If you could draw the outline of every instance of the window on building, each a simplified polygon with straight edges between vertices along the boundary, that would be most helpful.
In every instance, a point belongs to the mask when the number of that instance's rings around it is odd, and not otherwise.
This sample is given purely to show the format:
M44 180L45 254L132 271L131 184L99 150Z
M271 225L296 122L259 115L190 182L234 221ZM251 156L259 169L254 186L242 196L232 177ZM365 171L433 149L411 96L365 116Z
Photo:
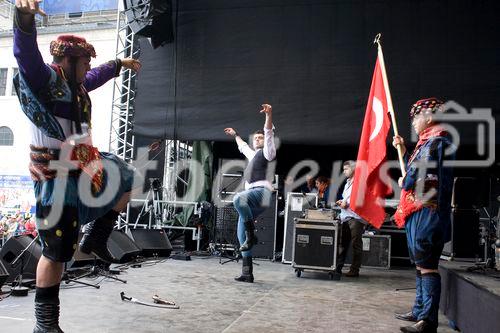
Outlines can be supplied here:
M7 77L8 69L6 68L0 68L0 96L4 96L6 92L7 81Z
M0 128L0 146L13 146L14 140L14 136L12 131L9 127L3 126L1 127Z
M12 77L13 79L16 74L17 76L18 70L19 72L18 68L13 68L13 73ZM11 95L13 96L17 95L13 84L12 83L12 88Z

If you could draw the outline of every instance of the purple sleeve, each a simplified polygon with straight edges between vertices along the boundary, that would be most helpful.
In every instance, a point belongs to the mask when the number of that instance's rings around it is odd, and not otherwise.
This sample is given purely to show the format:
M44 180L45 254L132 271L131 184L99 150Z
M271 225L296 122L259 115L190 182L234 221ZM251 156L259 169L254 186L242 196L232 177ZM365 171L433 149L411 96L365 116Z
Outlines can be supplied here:
M117 60L113 61L110 61L106 63L94 68L87 72L86 77L84 82L84 86L87 91L91 91L98 88L104 84L111 79L115 77L119 74L121 67L121 63Z
M34 19L31 27L20 27L17 21L17 16L14 17L14 27L13 31L14 39L13 52L18 64L19 70L30 86L33 92L39 91L48 81L50 77L50 70L44 62L39 50L36 38L37 37Z

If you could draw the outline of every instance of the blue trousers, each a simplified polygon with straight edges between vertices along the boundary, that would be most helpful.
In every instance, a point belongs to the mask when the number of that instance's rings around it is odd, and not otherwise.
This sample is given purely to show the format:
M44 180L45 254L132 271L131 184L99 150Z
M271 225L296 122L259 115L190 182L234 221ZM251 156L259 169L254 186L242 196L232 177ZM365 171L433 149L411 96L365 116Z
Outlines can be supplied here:
M61 177L49 180L34 182L34 190L37 200L36 207L37 227L44 256L56 262L65 262L70 261L77 247L80 226L103 216L113 208L124 194L132 190L134 178L140 176L134 168L113 154L102 152L101 156L105 169L103 180L103 190L97 195L103 202L96 206L88 205L79 195L79 178L70 176L65 178ZM59 217L49 215L54 205L62 205L62 212ZM107 186L116 186L116 188L109 187L110 191L106 195ZM111 175L111 171L116 172Z
M412 311L413 314L417 319L422 311L423 306L422 291L422 278L420 270L416 270L416 293L415 302Z
M241 192L235 195L233 199L234 208L238 211L239 216L237 230L238 241L242 244L246 241L245 228L245 222L254 220L269 206L271 197L271 190L263 187L258 187L256 188L252 188ZM252 256L252 250L247 251L242 251L242 257L248 257Z
M440 256L444 247L446 226L444 222L440 218L438 212L430 208L424 207L424 208L412 214L407 220L405 226L409 252L411 261L420 267L428 269L437 269L438 267Z
M416 212L409 217L405 225L410 258L417 266L428 269L437 269L445 240L446 227L445 222L441 220L437 211L427 207ZM438 316L441 288L441 281L438 273L421 274L417 273L416 280L416 295L415 304L412 311L418 320L425 320L430 322L437 327L438 321Z

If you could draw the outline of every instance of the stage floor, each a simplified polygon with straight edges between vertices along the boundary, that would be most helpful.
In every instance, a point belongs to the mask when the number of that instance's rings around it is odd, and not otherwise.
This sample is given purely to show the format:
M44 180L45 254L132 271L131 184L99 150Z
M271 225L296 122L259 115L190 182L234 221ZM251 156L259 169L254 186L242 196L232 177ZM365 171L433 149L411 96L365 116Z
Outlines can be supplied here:
M240 272L240 263L219 264L218 258L193 257L193 261L176 261L171 259L152 265L128 269L118 276L127 280L127 284L100 278L83 280L95 283L100 282L101 288L80 287L74 284L62 285L61 296L61 328L67 332L121 332L271 332L399 332L399 327L406 323L393 318L394 311L408 310L414 299L414 290L396 291L395 288L412 288L414 284L414 270L404 270L362 269L360 278L354 279L344 278L340 281L330 281L326 273L304 272L301 278L297 278L289 265L258 260L254 269L256 281L252 284L234 282L232 278ZM31 332L34 324L33 308L34 292L30 292L28 297L21 298L9 297L0 302L0 327L2 332ZM120 295L121 290L131 297L150 302L152 295L157 294L163 298L175 300L181 307L177 310L153 308L121 301ZM453 332L447 325L447 319L441 314L439 332Z
M484 289L492 294L500 296L500 272L493 272L490 270L486 272L478 269L473 272L469 272L468 269L469 268L479 267L470 262L456 261L441 261L440 265L445 268L449 270L453 270L457 274L463 277L464 279L472 282L479 287Z

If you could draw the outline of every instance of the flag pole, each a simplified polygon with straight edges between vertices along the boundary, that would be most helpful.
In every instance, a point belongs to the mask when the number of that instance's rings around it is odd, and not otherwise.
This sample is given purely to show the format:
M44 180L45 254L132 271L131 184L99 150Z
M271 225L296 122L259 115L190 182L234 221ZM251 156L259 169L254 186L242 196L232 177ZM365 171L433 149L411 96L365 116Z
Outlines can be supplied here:
M393 127L394 135L397 136L399 135L398 129L393 107L391 93L390 93L388 81L386 72L385 65L382 48L380 41L381 33L378 33L375 38L374 42L378 47L378 57L381 68L383 80L384 88L386 94L388 109L389 114L390 114ZM397 146L398 157L401 171L403 176L405 176L406 172L405 168L405 164L403 160L402 147L400 143Z

